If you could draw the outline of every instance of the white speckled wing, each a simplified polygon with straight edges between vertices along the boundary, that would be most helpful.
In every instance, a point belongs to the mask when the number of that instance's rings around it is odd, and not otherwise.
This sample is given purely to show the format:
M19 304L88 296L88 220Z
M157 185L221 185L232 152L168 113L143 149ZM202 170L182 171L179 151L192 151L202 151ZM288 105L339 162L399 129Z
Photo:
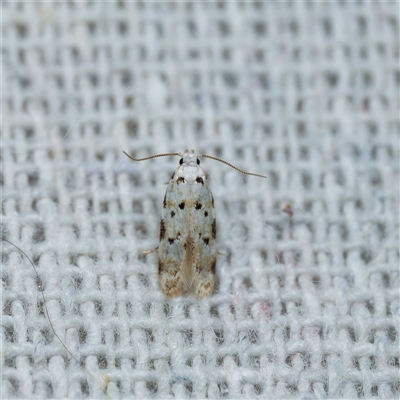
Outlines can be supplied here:
M212 194L207 184L203 170L197 166L197 175L188 181L183 177L185 173L179 166L169 184L164 198L162 216L160 228L160 242L158 251L159 283L165 295L169 297L175 297L185 293L194 293L200 297L209 296L214 288L214 282L216 258L216 228L214 204Z

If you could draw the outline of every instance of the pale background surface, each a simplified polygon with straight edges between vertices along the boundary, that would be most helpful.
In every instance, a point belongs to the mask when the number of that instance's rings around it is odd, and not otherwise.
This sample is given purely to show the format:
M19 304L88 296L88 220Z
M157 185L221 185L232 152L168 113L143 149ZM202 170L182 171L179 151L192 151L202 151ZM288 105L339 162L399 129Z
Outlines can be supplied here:
M260 2L179 3L15 2L2 3L3 60L2 73L3 118L2 123L2 226L5 237L22 248L38 267L53 325L61 338L92 374L79 367L54 336L44 312L34 268L14 247L3 243L2 398L150 398L399 398L399 318L398 180L399 2L331 2L264 4ZM122 155L122 149L139 157L188 148L220 157L246 170L267 175L268 179L245 177L222 164L209 160L202 161L215 197L220 255L217 264L219 284L215 294L208 299L182 298L166 302L157 286L157 255L142 256L142 251L156 247L165 185L180 160L165 158L135 164Z

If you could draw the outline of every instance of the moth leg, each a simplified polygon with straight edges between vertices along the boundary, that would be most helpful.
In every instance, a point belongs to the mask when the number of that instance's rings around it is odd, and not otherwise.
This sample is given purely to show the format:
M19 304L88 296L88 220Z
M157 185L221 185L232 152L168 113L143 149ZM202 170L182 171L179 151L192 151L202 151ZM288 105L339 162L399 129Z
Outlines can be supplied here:
M157 247L151 250L147 250L143 251L143 254L146 255L150 254L158 250L158 245Z

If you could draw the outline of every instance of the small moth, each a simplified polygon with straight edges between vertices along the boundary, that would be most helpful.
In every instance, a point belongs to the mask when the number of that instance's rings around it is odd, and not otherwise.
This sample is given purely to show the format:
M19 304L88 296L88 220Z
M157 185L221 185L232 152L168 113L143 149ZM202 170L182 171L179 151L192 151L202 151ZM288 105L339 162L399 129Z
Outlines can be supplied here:
M199 297L205 297L211 295L214 289L216 258L217 253L216 244L216 224L214 200L203 170L200 166L199 156L216 160L226 164L242 173L266 178L265 176L246 172L219 158L202 154L195 154L194 150L185 150L184 154L178 153L159 154L139 159L131 157L125 152L123 153L136 162L164 156L181 156L180 162L169 183L164 197L162 214L160 226L160 242L158 248L158 258L159 284L164 294L168 297L175 297L185 294L193 293Z

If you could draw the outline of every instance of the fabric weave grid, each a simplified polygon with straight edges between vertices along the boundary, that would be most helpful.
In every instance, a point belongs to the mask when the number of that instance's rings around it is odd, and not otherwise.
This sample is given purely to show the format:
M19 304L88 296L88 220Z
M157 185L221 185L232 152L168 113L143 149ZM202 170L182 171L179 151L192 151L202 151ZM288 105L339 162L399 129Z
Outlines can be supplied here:
M399 4L395 2L134 2L14 2L2 2L2 236L20 247L35 263L40 279L26 258L13 246L2 241L2 398L399 398L399 115ZM121 151L140 157L167 152L182 152L186 148L222 158L245 170L266 175L267 179L247 177L214 160L202 159L215 199L219 252L217 267L218 286L212 297L200 300L188 296L167 301L157 286L157 254L143 255L142 251L156 248L163 195L180 158L165 158L133 163ZM43 307L42 286L53 327L73 355L66 352L53 333Z

